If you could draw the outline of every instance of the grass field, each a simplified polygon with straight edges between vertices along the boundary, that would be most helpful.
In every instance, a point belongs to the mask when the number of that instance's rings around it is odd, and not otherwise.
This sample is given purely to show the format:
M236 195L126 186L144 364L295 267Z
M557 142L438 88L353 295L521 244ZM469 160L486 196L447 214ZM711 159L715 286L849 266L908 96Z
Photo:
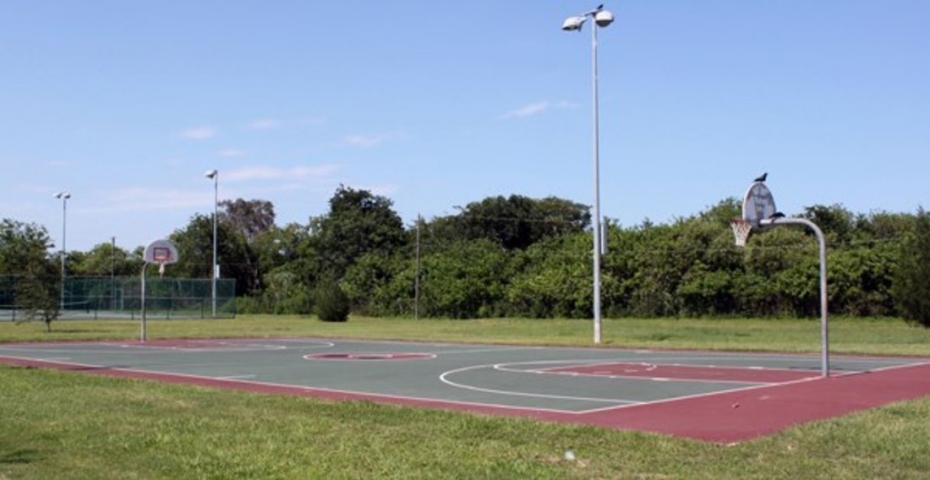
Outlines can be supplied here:
M930 399L898 404L838 419L800 426L769 437L729 447L649 434L357 402L335 403L311 399L235 392L54 371L0 366L0 479L37 478L787 478L925 478L930 468ZM500 320L456 321L352 318L347 324L330 324L293 317L251 316L219 321L152 321L148 327L150 338L299 336L460 341L492 343L590 345L590 322L553 320ZM615 346L783 351L818 351L819 322L790 320L609 320L604 323L605 344ZM836 320L830 333L834 352L930 355L930 332L893 320ZM0 341L58 341L82 339L126 339L138 337L138 322L104 321L89 322L69 321L53 324L52 334L45 334L41 324L0 324ZM575 461L564 459L566 449L575 452Z

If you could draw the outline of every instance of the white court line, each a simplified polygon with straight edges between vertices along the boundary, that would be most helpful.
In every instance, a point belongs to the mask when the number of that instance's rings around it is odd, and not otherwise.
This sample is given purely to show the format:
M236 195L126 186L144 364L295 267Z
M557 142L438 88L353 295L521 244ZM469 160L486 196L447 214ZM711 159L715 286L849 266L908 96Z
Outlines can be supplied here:
M545 347L502 347L498 348L488 348L465 350L458 350L440 351L432 352L438 355L467 354L476 353L502 352L509 351L532 350L537 350Z
M575 414L579 412L569 410L516 406L489 403L461 401L430 397L420 397L367 392L354 390L348 390L280 383L248 380L235 378L229 379L194 374L174 373L162 371L111 367L73 362L44 362L52 365L73 366L104 371L115 371L146 375L158 375L168 378L175 377L209 381L223 381L248 385L283 388L312 392L316 391L351 396L387 399L399 401L420 402L436 406L440 404L519 411L534 413L544 412L560 414ZM6 358L33 361L38 361L32 358L6 356Z
M55 365L84 367L92 369L116 371L148 375L159 375L167 378L176 377L214 381L219 380L247 385L278 387L310 392L315 391L365 397L390 399L394 400L422 402L429 404L457 405L529 412L547 412L572 415L581 415L616 410L644 405L667 403L690 399L743 391L777 387L783 385L813 381L820 378L805 379L774 385L759 385L742 388L643 402L616 400L606 400L607 404L612 402L616 405L594 409L577 411L547 408L516 406L489 403L461 401L429 397L420 397L386 394L279 383L253 381L242 379L226 379L201 375L168 372L155 370L144 370L132 368L121 368L61 361L44 361L33 358L0 355L0 357L16 360L35 361ZM929 361L924 361L873 369L868 371L847 373L831 376L831 378L926 365L930 365ZM492 367L493 364L468 368ZM446 373L464 370L458 369Z
M194 342L194 344L208 344L205 346L189 347L176 345L158 345L115 343L109 344L114 346L126 349L136 349L152 351L170 351L200 353L201 352L240 352L263 351L276 351L285 350L289 347L282 345L248 344L242 344L227 342ZM210 344L219 346L211 347ZM230 346L221 346L223 345L232 345Z
M664 399L647 402L649 405L669 403L697 398L707 397L726 393L747 391L805 383L822 379L820 376L773 384L750 386L745 388L691 395ZM913 367L925 365L930 365L930 362L916 362L911 364L897 365L885 367L864 371L849 372L833 375L831 374L830 378L837 378L903 368ZM630 407L630 405L619 405L612 407L606 407L579 412L580 414L597 413L614 410L617 410Z
M444 372L439 377L440 381L450 386L467 390L485 393L490 393L508 396L520 396L524 397L553 399L583 401L603 403L622 404L638 404L643 402L631 400L599 398L542 394L504 390L492 389L467 385L449 380L446 376L465 371L492 368L497 369L501 364L490 364L486 365L473 366L456 369Z
M0 352L31 353L37 354L48 353L82 354L97 355L124 355L128 353L135 354L161 354L166 351L199 353L210 352L241 352L274 351L286 350L288 347L281 345L257 345L237 347L196 347L164 346L107 342L105 343L83 343L79 345L94 347L110 347L97 349L91 348L55 348L33 347L0 347Z
M670 378L657 376L653 377L645 375L625 375L621 373L609 374L574 372L557 372L547 368L525 370L517 368L509 368L510 365L531 365L550 362L518 362L514 363L504 363L493 366L495 370L513 373L532 373L546 375L563 375L571 377L579 377L624 380L636 380L658 382L704 383L715 383L745 385L771 385L779 382L757 382L746 380L721 380L698 378ZM595 362L593 366L611 365L607 362ZM556 360L552 362L562 362L575 363L577 360ZM808 372L805 370L791 370L798 372ZM811 375L815 375L816 371L810 370ZM666 364L664 366L679 366ZM627 362L613 362L614 364ZM584 367L588 365L578 365Z
M254 378L257 376L254 374L248 374L244 375L237 375L227 376L215 377L222 380L241 380Z
M651 377L647 375L629 375L622 373L611 373L556 371L562 368L579 368L604 367L613 365L624 364L649 367L646 371L656 370L660 367L673 367L705 369L750 370L755 372L762 371L781 371L802 374L819 375L819 369L811 368L788 368L782 367L711 365L668 363L634 362L619 361L598 361L591 363L568 361L572 365L550 367L541 369L531 369L525 370L503 367L495 369L508 372L528 372L545 374L617 379L634 379L658 381L665 382L672 381L701 383L744 384L763 385L783 383L785 382L768 382L745 380L710 379ZM515 365L545 363L543 362L520 362L504 364L502 365Z

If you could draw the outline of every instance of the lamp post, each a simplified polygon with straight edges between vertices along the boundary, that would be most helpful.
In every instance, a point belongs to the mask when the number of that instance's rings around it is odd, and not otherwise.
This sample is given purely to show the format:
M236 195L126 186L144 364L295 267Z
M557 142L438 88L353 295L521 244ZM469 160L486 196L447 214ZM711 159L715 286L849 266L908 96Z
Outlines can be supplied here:
M211 281L212 318L216 318L217 298L217 223L218 201L218 170L214 169L205 173L206 178L214 180L214 201L213 224L212 266Z
M593 98L593 151L594 175L593 236L593 289L594 343L601 343L601 279L600 264L602 248L602 233L600 212L599 150L598 68L597 53L597 30L610 25L614 20L613 14L603 9L603 4L594 9L580 15L567 18L563 23L562 30L567 31L581 31L584 24L591 17L594 21L595 25L591 27L592 37L592 76Z
M65 294L64 287L66 275L66 221L67 201L71 196L69 192L61 191L54 195L54 197L62 200L63 217L62 238L62 248L60 256L61 264L61 278L60 301L60 311L64 312L65 302Z

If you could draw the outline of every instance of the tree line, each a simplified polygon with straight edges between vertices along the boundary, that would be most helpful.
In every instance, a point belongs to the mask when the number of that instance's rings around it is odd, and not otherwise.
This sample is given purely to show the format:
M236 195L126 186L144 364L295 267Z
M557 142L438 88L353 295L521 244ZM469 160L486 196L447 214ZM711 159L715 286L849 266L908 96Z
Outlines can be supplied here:
M555 197L536 199L518 195L489 197L457 208L457 213L403 224L390 199L341 185L329 201L329 211L302 224L276 225L273 203L265 200L229 200L221 202L216 240L222 277L236 279L237 311L245 313L313 313L318 285L336 285L349 300L353 313L380 316L418 316L468 319L480 317L591 318L593 299L591 216L588 206ZM729 197L697 214L658 225L648 220L632 227L605 220L606 251L602 258L602 309L606 317L730 316L815 317L819 315L819 278L817 245L812 233L786 225L753 233L745 248L735 248L728 221L740 214L739 200ZM898 316L930 326L930 216L921 208L915 213L853 213L839 205L814 205L796 214L820 225L828 240L828 293L831 313L852 316ZM0 225L0 274L42 278L47 291L31 292L32 297L53 296L57 257L44 227L7 219ZM178 278L209 278L212 266L213 217L198 214L169 237L179 248L180 259L167 273ZM139 275L142 246L130 253L106 242L87 252L67 252L66 265L71 276Z

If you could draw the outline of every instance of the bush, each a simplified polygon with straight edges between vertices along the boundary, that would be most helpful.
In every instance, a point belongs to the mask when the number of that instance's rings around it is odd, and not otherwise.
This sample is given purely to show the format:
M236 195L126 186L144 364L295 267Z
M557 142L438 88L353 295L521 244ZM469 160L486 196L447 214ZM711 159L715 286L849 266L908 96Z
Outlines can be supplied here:
M319 284L315 292L316 308L316 313L320 320L328 322L343 322L347 321L350 310L350 302L348 297L336 282L332 281L324 281Z
M902 316L909 322L930 328L930 214L920 208L917 214L914 231L905 236L902 242L899 260L892 287L892 291L896 306Z

